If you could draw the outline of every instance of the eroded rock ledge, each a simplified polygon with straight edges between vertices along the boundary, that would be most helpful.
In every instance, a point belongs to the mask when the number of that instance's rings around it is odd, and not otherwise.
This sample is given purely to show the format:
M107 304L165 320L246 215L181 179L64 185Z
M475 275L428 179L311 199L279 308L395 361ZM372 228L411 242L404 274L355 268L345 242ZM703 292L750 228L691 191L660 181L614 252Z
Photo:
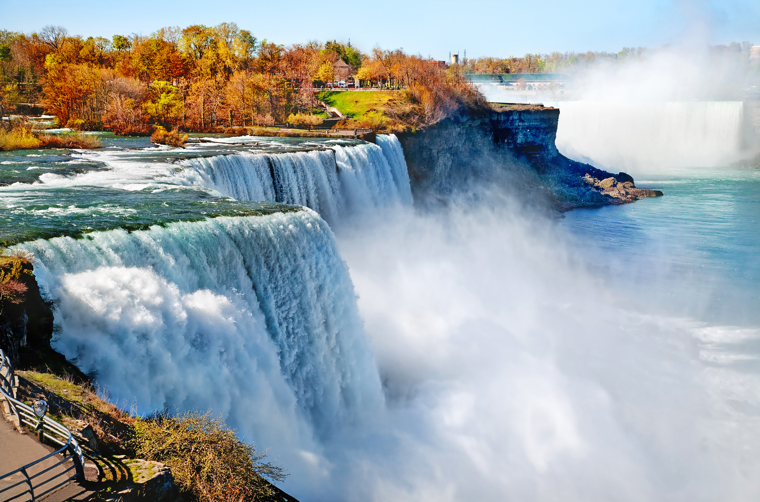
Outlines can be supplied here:
M661 195L659 191L636 189L632 177L625 173L614 174L568 158L559 153L555 144L560 110L540 105L510 105L494 104L490 110L478 112L463 112L422 130L398 135L405 154L415 199L446 201L461 188L486 179L531 200L542 200L560 211L582 207L626 203L645 197ZM609 186L601 187L602 180Z

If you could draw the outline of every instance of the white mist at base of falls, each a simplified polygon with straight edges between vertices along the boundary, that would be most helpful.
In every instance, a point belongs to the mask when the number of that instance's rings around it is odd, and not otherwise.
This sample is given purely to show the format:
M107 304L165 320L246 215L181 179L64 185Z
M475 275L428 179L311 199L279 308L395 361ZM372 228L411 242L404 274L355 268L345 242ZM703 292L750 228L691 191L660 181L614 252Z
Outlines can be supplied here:
M340 232L339 243L360 297L359 308L374 346L388 401L386 417L361 445L348 440L338 446L348 465L359 466L339 476L340 494L351 500L494 500L573 501L602 500L641 501L752 500L760 491L760 485L752 473L760 467L760 457L744 447L760 441L760 374L745 375L730 364L716 364L703 353L729 353L733 337L757 344L760 330L713 325L676 313L668 299L649 295L674 279L685 280L680 273L651 275L631 262L622 271L612 267L613 255L594 255L594 262L559 224L514 208L510 201L495 197L482 206L456 205L436 214L400 214L369 231ZM710 283L700 274L679 294L699 303ZM759 361L757 353L744 355L748 361Z
M267 441L290 443L294 434L309 443L312 429L318 434L329 433L340 421L377 409L382 403L379 380L362 325L347 268L338 255L331 230L314 212L307 210L254 217L218 218L201 222L173 224L130 233L120 230L93 233L84 239L58 238L25 243L21 248L35 254L37 279L57 302L58 335L53 346L85 371L94 373L98 382L123 404L134 403L141 414L157 410L211 408L226 415L232 424L248 432L255 431Z

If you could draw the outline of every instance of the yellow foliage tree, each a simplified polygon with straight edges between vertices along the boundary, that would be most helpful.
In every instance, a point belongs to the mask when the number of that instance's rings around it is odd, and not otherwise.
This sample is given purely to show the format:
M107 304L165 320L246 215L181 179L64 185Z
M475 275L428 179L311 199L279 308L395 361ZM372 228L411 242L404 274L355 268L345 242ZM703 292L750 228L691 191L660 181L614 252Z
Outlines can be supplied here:
M334 70L332 63L326 61L321 64L314 78L315 81L327 82L331 82L335 79Z
M181 94L178 88L165 81L155 81L150 85L151 99L143 104L143 111L152 119L164 126L174 123L183 117L184 110L184 106Z

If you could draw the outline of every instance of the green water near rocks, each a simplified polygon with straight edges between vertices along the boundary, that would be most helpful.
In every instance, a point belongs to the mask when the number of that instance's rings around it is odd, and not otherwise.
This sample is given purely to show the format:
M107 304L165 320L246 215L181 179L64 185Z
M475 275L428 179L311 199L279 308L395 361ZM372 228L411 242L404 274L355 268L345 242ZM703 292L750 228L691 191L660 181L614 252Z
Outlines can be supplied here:
M60 236L78 236L87 232L120 228L132 230L179 221L195 221L218 216L247 216L299 210L299 207L269 202L237 201L206 188L184 186L178 179L185 167L179 163L184 159L248 152L264 152L273 153L314 150L338 144L346 146L361 143L353 140L325 140L310 138L283 138L229 137L195 135L186 148L155 147L144 137L120 137L105 133L99 133L103 148L98 150L25 150L0 153L0 245L7 246L30 240Z

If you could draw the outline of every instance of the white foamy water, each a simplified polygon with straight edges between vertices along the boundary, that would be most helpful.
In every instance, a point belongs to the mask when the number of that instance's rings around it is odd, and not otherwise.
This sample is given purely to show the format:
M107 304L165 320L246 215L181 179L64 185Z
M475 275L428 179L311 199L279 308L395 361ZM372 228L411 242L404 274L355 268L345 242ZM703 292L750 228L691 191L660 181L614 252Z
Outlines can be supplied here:
M192 158L182 162L187 168L175 176L178 183L212 188L224 195L247 201L273 201L310 207L332 223L337 222L341 216L361 214L365 215L388 206L412 203L411 189L401 146L395 136L377 135L378 146L369 143L353 146L334 146L330 149L290 153L244 153L220 156Z
M222 218L192 223L177 223L129 233L121 230L92 233L85 239L59 238L29 242L20 247L36 255L36 273L45 290L58 301L56 320L60 333L53 346L86 372L91 372L121 403L135 403L139 411L210 408L227 415L236 426L264 434L275 431L282 440L283 429L303 430L306 445L313 431L324 433L351 416L376 409L382 402L378 377L358 312L347 268L338 255L330 229L313 211L305 211L257 217Z
M377 135L377 144L366 143L341 145L334 142L318 144L298 143L299 148L314 147L312 151L277 152L287 146L274 142L266 144L274 151L237 148L231 153L213 155L199 145L193 149L150 148L141 150L99 151L79 152L84 160L105 165L101 169L80 173L43 173L34 184L22 183L0 188L0 192L22 188L38 190L95 186L132 191L150 190L155 191L175 187L197 187L242 201L268 201L310 207L333 225L343 218L365 216L388 207L412 204L411 188L402 149L395 135ZM221 138L217 142L223 145L231 141L239 142L247 138Z

